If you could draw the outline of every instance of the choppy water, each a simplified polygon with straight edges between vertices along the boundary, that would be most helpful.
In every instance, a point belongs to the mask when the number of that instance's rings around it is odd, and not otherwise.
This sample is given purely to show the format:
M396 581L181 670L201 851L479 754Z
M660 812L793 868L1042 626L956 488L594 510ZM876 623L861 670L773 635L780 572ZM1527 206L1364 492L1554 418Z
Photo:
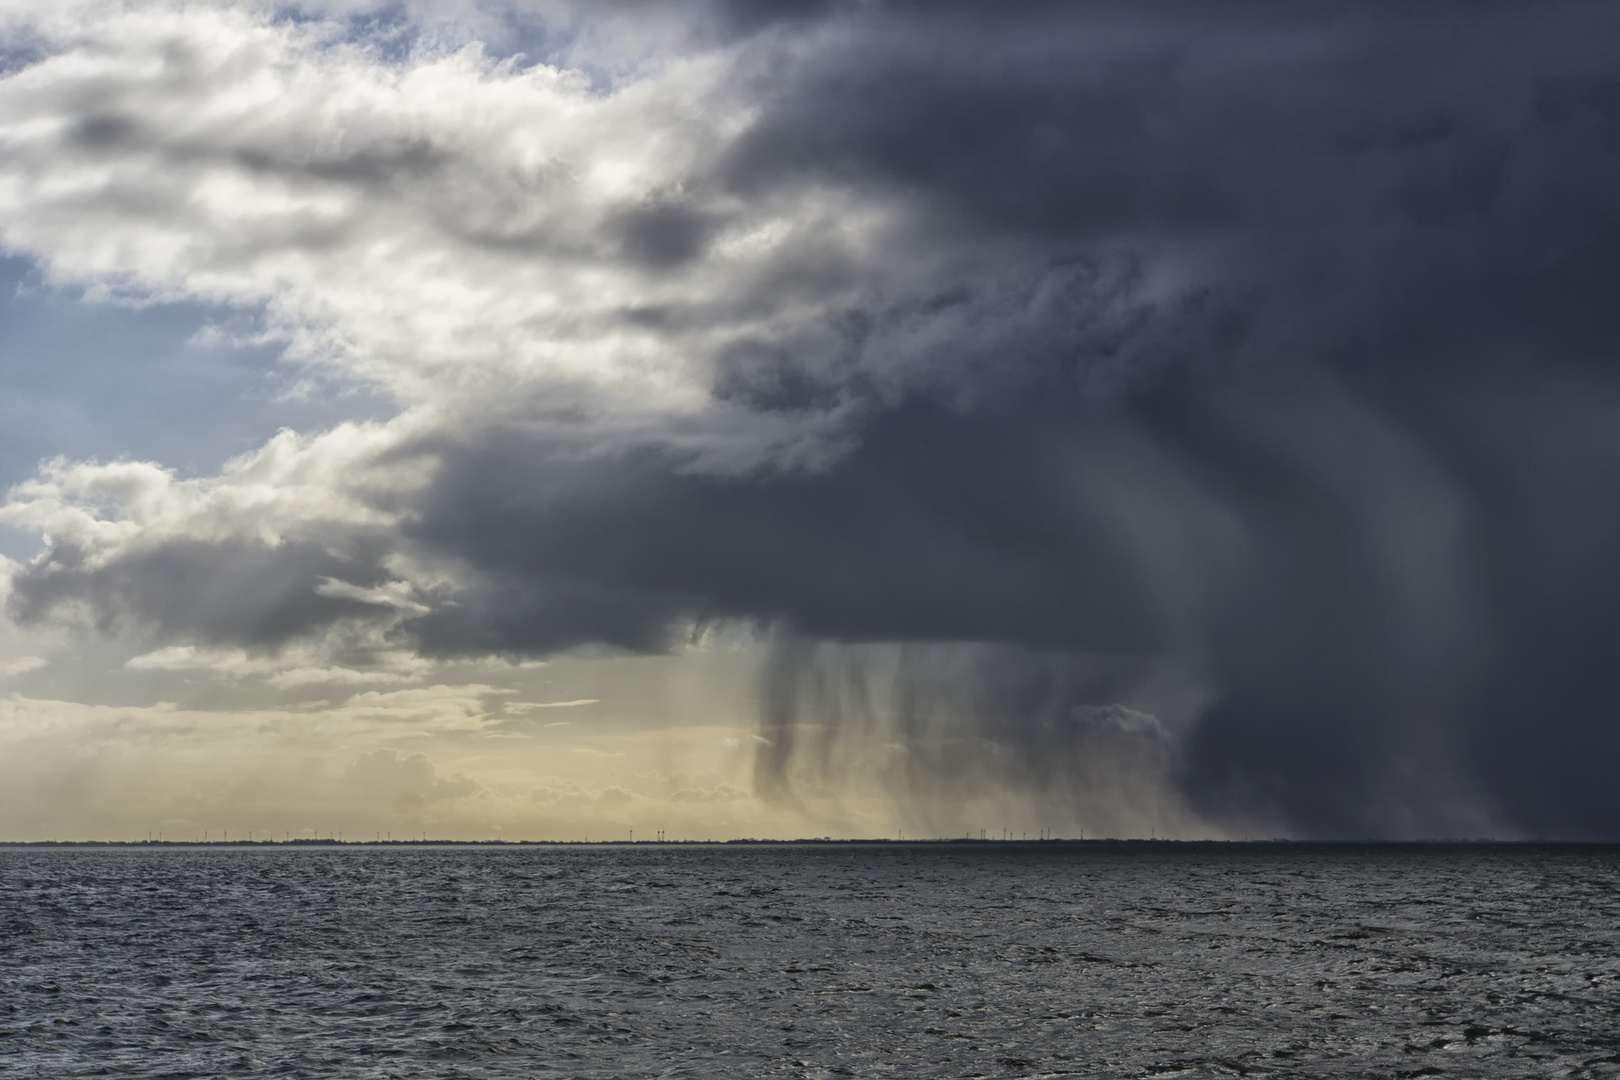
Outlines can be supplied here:
M1620 850L1495 847L1433 849L1126 845L898 845L0 851L0 1075L409 1077L1280 1076L1620 1076Z

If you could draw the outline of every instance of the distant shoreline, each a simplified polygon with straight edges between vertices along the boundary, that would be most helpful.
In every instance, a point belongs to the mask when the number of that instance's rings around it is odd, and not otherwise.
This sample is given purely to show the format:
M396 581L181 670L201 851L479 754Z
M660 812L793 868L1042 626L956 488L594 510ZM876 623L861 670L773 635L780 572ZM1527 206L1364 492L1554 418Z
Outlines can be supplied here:
M999 839L953 838L921 839L854 838L850 839L806 838L783 840L748 838L724 840L577 840L351 840L309 838L284 840L177 841L159 840L118 841L102 840L69 841L61 840L23 841L0 840L0 850L36 849L265 849L406 849L439 848L501 849L518 848L623 848L848 847L962 847L1012 849L1049 849L1058 848L1164 850L1265 848L1344 850L1349 849L1517 849L1553 847L1563 849L1620 849L1620 841L1463 839L1381 840L1309 840L1287 839L1202 840L1093 838Z

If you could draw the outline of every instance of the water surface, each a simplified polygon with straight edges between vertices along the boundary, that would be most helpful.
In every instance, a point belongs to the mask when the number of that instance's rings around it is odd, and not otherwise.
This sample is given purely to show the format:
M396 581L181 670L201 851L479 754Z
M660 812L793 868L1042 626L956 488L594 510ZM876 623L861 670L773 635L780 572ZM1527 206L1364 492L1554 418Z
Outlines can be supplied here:
M0 849L0 1076L512 1077L1620 1076L1620 849L1510 846L1404 847L1102 844L877 845Z

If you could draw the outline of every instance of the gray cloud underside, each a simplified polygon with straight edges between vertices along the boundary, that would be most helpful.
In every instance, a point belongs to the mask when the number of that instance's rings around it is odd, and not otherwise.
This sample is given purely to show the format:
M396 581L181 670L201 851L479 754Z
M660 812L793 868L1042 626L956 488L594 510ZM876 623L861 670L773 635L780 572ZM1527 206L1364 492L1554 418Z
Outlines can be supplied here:
M342 619L377 617L433 655L548 652L588 641L657 650L691 620L742 618L778 626L798 640L981 642L1022 655L975 707L1033 762L1048 758L1052 719L1129 696L1121 687L1167 657L1205 674L1217 694L1181 742L1175 782L1211 818L1270 817L1308 834L1351 835L1396 830L1386 810L1403 784L1466 792L1498 828L1561 835L1620 835L1620 791L1608 776L1620 735L1620 218L1620 10L1601 4L1323 8L926 5L798 12L792 39L748 15L731 79L757 102L749 128L687 177L680 192L604 224L622 257L659 274L697 272L726 211L821 186L903 207L864 264L805 248L776 267L817 312L731 337L707 359L716 410L789 423L836 415L835 450L806 467L769 460L719 469L657 431L596 447L591 429L493 419L412 437L438 465L384 540L335 527L333 544L164 546L86 570L63 548L15 577L13 609L37 618L67 600L149 623L166 636L271 645ZM369 587L389 579L384 549L456 566L459 577L412 616L315 591L329 577ZM718 317L711 302L623 312L625 323L675 334ZM408 147L396 158L334 162L368 184L433 164ZM1446 813L1418 807L1412 828L1441 827ZM1093 657L1141 657L1100 677Z

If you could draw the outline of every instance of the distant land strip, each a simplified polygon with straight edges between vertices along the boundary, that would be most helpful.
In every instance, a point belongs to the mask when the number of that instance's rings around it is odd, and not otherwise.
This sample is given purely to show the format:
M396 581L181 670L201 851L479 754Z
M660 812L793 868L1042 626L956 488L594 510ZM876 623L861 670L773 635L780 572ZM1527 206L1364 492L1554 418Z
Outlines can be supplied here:
M335 848L354 849L397 848L516 848L521 847L620 848L838 846L901 847L1062 848L1150 850L1232 850L1250 848L1343 851L1349 850L1540 849L1620 851L1620 842L1547 839L1497 839L1441 838L1393 841L1346 839L1333 840L1267 839L1211 840L1112 838L922 838L918 839L813 837L789 839L736 838L724 840L501 840L406 839L343 840L331 838L297 838L281 840L0 840L0 850L35 849L238 849Z

